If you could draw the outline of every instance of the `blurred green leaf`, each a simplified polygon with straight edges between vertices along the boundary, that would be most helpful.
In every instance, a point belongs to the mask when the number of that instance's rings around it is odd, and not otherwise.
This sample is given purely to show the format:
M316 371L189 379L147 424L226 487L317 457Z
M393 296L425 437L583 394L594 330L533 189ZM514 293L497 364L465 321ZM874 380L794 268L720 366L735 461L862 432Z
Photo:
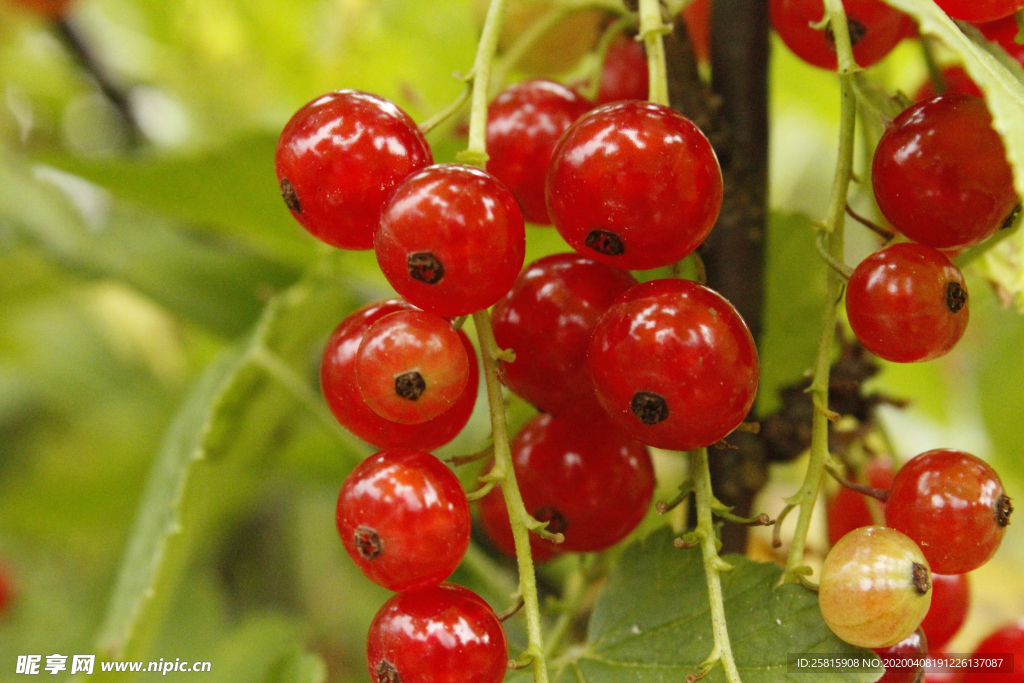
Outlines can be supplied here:
M699 549L681 550L673 546L671 530L665 527L625 550L596 603L589 623L587 645L570 653L555 683L675 683L696 672L714 647L705 576ZM866 652L839 640L827 627L821 617L816 594L796 584L777 585L784 569L776 564L754 562L740 556L726 556L733 569L721 576L725 610L734 658L744 683L776 683L781 680L803 681L805 674L787 674L787 653L858 655ZM878 671L859 673L816 673L815 682L865 682L877 679ZM725 681L724 669L717 665L704 680Z
M827 267L815 248L815 229L806 215L773 212L770 217L766 259L765 306L763 336L760 349L761 375L758 399L758 412L762 415L769 413L779 404L778 389L799 382L813 365L816 350L822 312L826 304L825 273Z
M297 279L299 269L257 251L242 239L225 237L137 210L111 200L106 192L78 177L44 166L29 167L5 160L0 162L0 221L9 222L18 237L42 250L50 261L67 270L93 277L116 279L128 283L172 311L223 335L236 336L254 322L268 296Z

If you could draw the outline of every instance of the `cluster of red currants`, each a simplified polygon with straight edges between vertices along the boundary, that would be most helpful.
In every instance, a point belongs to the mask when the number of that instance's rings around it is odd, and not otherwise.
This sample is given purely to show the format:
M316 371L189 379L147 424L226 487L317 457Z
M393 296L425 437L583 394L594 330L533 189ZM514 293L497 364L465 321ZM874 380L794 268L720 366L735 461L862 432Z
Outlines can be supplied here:
M565 539L558 547L536 536L532 550L539 561L562 551L596 552L627 537L650 509L655 477L647 446L691 451L722 439L742 422L752 406L758 382L758 357L752 336L734 308L722 296L695 282L672 278L638 284L628 271L663 267L683 259L702 243L716 220L722 199L722 175L708 139L689 120L667 107L633 99L595 106L565 85L531 80L508 88L490 106L487 127L488 171L460 164L434 164L429 146L410 118L390 102L369 93L337 90L300 108L281 133L275 161L282 194L296 219L318 238L341 249L374 249L382 272L402 298L368 304L343 320L325 345L320 379L327 404L343 426L382 450L352 471L338 496L337 525L347 552L372 580L401 593L386 604L372 624L368 648L371 677L389 682L409 658L469 657L467 647L490 651L471 680L500 680L507 654L503 632L492 611L465 590L443 582L460 562L469 543L470 515L466 495L449 468L427 452L448 442L466 425L476 397L479 373L475 350L452 320L493 307L493 336L501 349L499 373L507 387L544 411L521 430L511 446L515 473L527 511ZM553 225L576 252L542 258L524 269L525 222ZM498 487L481 499L481 523L498 548L513 554L512 528ZM443 638L466 610L474 611L479 638ZM436 619L415 645L403 621Z
M986 463L970 453L944 448L921 453L904 464L895 474L887 460L877 459L867 465L865 474L869 484L878 490L880 500L867 499L851 489L842 489L827 504L828 534L833 546L822 567L819 598L825 622L845 641L894 653L940 651L958 631L965 618L970 601L966 574L990 560L1000 545L1013 508L996 472ZM917 671L907 671L904 678L884 679L913 681ZM866 567L872 581L864 581ZM868 507L878 505L874 515Z

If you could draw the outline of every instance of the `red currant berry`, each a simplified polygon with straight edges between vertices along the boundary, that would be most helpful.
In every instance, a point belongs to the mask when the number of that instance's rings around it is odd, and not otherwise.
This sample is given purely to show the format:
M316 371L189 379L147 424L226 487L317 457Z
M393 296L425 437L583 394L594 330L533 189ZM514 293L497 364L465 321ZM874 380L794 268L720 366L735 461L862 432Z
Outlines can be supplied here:
M897 243L879 250L862 261L851 276L846 291L846 312L852 331L865 348L881 358L896 362L917 362L938 358L951 350L963 335L969 319L968 295L962 273L945 255L933 248L913 243Z
M919 544L934 571L944 574L959 574L973 570L985 563L999 547L1013 508L997 474L988 464L972 454L952 449L936 449L917 455L902 466L895 476L886 505L886 524L904 533Z
M466 495L457 477L445 464L429 453L409 448L396 448L380 452L363 461L346 478L337 500L336 523L343 544L350 557L368 578L380 585L395 591L417 590L438 585L456 569L466 552L470 538L470 512Z
M625 100L646 100L648 96L649 79L647 59L643 44L631 36L620 34L608 47L601 74L596 103L603 104Z
M932 98L939 94L963 94L982 97L983 93L961 65L953 65L943 69L941 73L944 89L943 93L936 93L934 84L931 79L926 79L915 92L914 101L921 101ZM1014 28L1017 25L1014 20Z
M476 168L454 164L442 164L429 167L407 179L396 191L384 212L375 239L376 256L384 275L399 294L421 309L446 317L466 315L490 307L510 289L523 265L525 250L525 229L522 215L513 195L494 177Z
M436 417L449 410L463 393L470 375L469 358L461 339L448 320L423 311L409 310L392 313L371 324L360 343L355 360L356 379L363 399L372 410L386 419L404 424L418 424Z
M693 0L683 9L683 16L689 36L698 62L706 63L710 61L710 24L711 0Z
M633 531L649 510L655 484L652 462L646 447L612 426L604 414L578 414L559 417L543 414L533 418L518 434L511 445L516 479L527 511L538 520L549 522L547 531L564 534L564 542L555 547L559 550L579 552L597 552L616 544ZM496 488L481 500L481 509L494 507L503 494Z
M933 593L932 604L922 624L922 628L927 636L931 647L937 651L942 649L957 633L965 621L970 603L970 592L967 574L944 575L933 573L932 578Z
M716 292L689 280L665 279L641 283L619 298L597 323L589 348L588 363L598 397L614 422L643 443L664 449L687 450L705 447L725 437L741 423L752 406L757 391L759 366L756 346L747 327L733 306Z
M922 628L918 627L915 631L902 641L890 647L875 649L876 653L882 656L884 662L888 660L897 660L902 657L917 659L921 665L909 666L885 665L885 674L875 683L917 683L920 679L924 670L923 659L917 656L927 654L929 650L929 642ZM931 604L934 604L934 596Z
M969 22L987 22L1010 16L1024 7L1024 0L936 0L936 4L952 18Z
M453 584L446 583L420 591L398 594L389 599L378 612L370 625L367 643L367 659L370 678L375 683L501 683L507 671L508 653L506 637L501 623L490 606L470 590Z
M361 439L379 448L388 448L405 446L431 450L448 443L459 433L468 421L476 401L479 377L475 351L464 332L457 332L469 359L469 376L462 394L451 409L428 421L413 425L400 424L383 418L368 407L364 401L357 382L355 360L363 336L373 323L387 315L398 311L415 310L406 301L392 299L369 304L347 316L333 332L325 346L320 369L321 388L328 407L342 426Z
M974 650L974 656L983 658L989 655L1013 655L1013 669L1012 674L1002 667L1000 671L977 668L969 669L964 677L964 683L1024 683L1024 618L1003 626L989 635Z
M432 155L426 140L408 115L391 102L378 96L353 90L340 90L322 96L302 107L284 127L278 142L275 158L276 171L284 200L295 217L311 234L330 245L345 249L370 249L373 245L374 231L379 223L382 209L396 187L410 174L432 163Z
M548 211L555 226L573 249L594 259L623 269L636 270L664 266L682 259L702 243L716 221L722 202L722 175L710 143L693 123L670 108L638 100L604 105L583 116L565 132L554 151L547 179Z
M502 380L512 391L546 412L560 414L570 410L599 410L586 360L589 340L598 319L617 297L638 283L629 273L574 253L549 255L531 264L522 272L509 293L493 307L492 320L495 338L500 347L513 349L517 357L514 362L502 364Z
M891 528L879 526L867 526L850 532L831 548L822 565L819 586L819 605L825 623L842 640L861 647L886 648L895 645L906 638L918 628L928 609L931 599L930 569L921 549L907 536Z
M509 557L516 557L515 544L508 511L503 494L499 488L495 488L478 501L481 527L484 533L498 551ZM545 563L561 553L560 545L547 540L534 533L529 534L531 557L535 563ZM543 519L539 521L552 521Z
M884 517L884 503L852 489L842 487L827 502L826 509L828 538L831 545L851 531L857 528L879 524ZM866 483L872 487L885 491L889 489L894 476L893 468L888 460L883 458L875 458L868 463L865 469ZM875 519L869 506L877 506L880 516L878 520Z
M949 94L916 103L900 114L884 132L875 150L872 166L873 189L880 209L887 219L909 239L940 249L965 247L980 243L999 229L1014 212L1018 202L1013 186L1011 172L1000 137L991 126L992 121L984 100L967 95Z
M823 30L813 27L825 17L823 0L769 0L769 9L772 25L783 42L802 60L816 67L833 70L837 68L837 60L834 35L830 26ZM862 67L870 66L885 57L905 37L909 17L879 0L844 0L843 4L847 16L848 28L855 61Z
M507 186L518 202L525 220L533 224L547 225L551 223L545 202L544 187L547 170L555 144L563 132L580 116L592 107L590 102L565 86L551 81L535 80L516 84L499 94L489 107L486 134L488 154L487 171Z

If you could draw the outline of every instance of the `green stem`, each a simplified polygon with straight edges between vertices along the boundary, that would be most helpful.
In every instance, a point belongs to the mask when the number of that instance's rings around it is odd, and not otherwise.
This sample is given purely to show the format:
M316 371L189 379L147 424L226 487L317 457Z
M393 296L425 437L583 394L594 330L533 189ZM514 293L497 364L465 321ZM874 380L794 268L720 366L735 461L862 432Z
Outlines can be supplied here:
M558 619L549 632L545 646L545 653L547 657L552 657L560 645L578 613L581 605L586 595L588 567L592 564L578 554L574 556L575 566L564 582L562 596L559 602L560 613Z
M649 91L648 98L651 102L665 106L669 106L667 72L663 36L671 30L663 23L659 0L640 0L639 6L640 32L640 37L644 42L647 56L649 75Z
M716 501L713 495L707 449L703 448L691 452L691 474L694 483L697 517L696 534L700 539L703 562L707 583L714 640L714 647L708 659L701 665L702 669L709 669L716 663L722 663L728 683L742 683L734 660L727 628L720 574L732 568L718 556L717 537L714 525L712 509Z
M827 272L827 297L820 330L812 383L810 389L814 405L809 463L801 490L787 502L800 508L797 524L787 560L786 581L800 582L806 539L828 457L828 424L832 415L828 409L828 391L838 306L845 284L843 276L831 267ZM844 249L843 229L849 184L852 176L857 105L852 83L853 74L858 68L853 59L846 19L841 0L824 0L836 40L841 106L838 159L828 209L821 223L823 250L837 263L843 263Z
M502 20L504 15L506 0L490 0L487 13L478 46L471 76L472 86L472 97L467 148L457 156L458 160L484 169L488 158L486 150L486 128L490 78L492 65L497 49Z
M514 473L514 469L509 444L504 402L496 358L501 352L494 337L488 312L484 310L473 314L479 341L490 408L495 460L495 471L502 472L501 485L509 515L516 551L519 574L519 591L524 601L524 612L527 624L528 644L526 655L530 657L535 683L547 683L547 672L541 627L540 610L535 573L530 546L529 528L534 521L525 508Z

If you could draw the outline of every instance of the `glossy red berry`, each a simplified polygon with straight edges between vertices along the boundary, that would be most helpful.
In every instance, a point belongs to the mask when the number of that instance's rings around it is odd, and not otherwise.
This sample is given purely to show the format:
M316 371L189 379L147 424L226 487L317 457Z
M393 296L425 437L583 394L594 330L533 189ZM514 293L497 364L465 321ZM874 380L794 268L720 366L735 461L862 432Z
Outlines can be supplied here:
M924 658L919 656L929 653L929 641L922 627L918 627L913 633L895 645L885 648L879 648L874 651L882 657L883 661L898 661L901 657L909 658L923 664ZM875 683L917 683L920 679L925 668L923 665L893 666L886 665L884 675ZM934 595L932 602L934 606Z
M698 127L670 108L648 102L626 101L601 106L577 120L564 134L553 153L547 179L547 204L554 225L573 249L594 259L623 269L636 270L665 266L685 257L704 241L718 217L722 199L722 175L713 149Z
M936 0L936 4L952 18L969 22L987 22L1010 16L1024 7L1024 0Z
M875 252L860 263L851 276L846 289L846 312L852 331L865 348L881 358L896 362L917 362L938 358L951 350L963 335L969 319L968 295L962 272L944 255L934 248L912 243L897 243Z
M466 553L470 537L470 513L466 495L457 477L447 466L431 454L411 448L395 448L380 452L364 460L347 477L339 494L336 510L336 524L343 544L349 555L366 576L376 583L394 591L418 590L438 585L454 571Z
M559 417L543 414L532 419L516 436L511 446L516 479L527 511L538 520L549 522L547 531L564 534L564 542L552 548L563 551L594 552L606 549L625 538L640 522L649 510L655 484L652 462L646 447L611 425L604 414L578 414ZM495 508L503 493L497 487L481 500L481 509ZM503 546L497 534L491 534L499 548ZM482 515L486 531L489 514Z
M496 303L492 312L492 324L496 341L500 347L512 349L516 355L514 363L502 363L502 379L511 390L540 409L557 415L568 411L599 410L586 360L589 340L598 319L615 299L637 283L628 272L593 260L576 253L563 253L544 257L529 265L519 276L509 293Z
M609 46L605 56L596 101L597 105L626 100L646 100L648 96L649 80L647 59L643 44L632 36L620 34Z
M932 604L922 624L922 628L927 636L930 646L936 651L941 650L957 633L965 621L970 604L970 588L967 574L946 575L933 573L932 578L933 593Z
M1013 508L996 472L986 463L972 454L952 449L936 449L917 455L902 466L895 476L886 506L886 524L904 533L918 543L934 571L944 574L958 574L970 571L987 562L999 547Z
M498 95L489 107L486 134L488 155L487 170L510 190L518 202L525 220L533 224L547 225L551 224L544 196L546 175L552 152L561 134L580 116L593 106L590 102L572 90L555 82L543 80L532 80L513 85Z
M452 408L464 391L470 375L470 359L458 334L446 319L418 310L394 312L373 323L365 333L357 351L355 362L356 376L362 398L372 410L386 419L404 424L418 424L434 418Z
M877 144L872 163L872 184L879 208L888 220L909 239L939 249L967 247L982 242L1003 226L1019 204L1013 186L1011 172L1000 137L991 126L991 117L983 99L966 95L950 93L914 104L892 121Z
M383 418L367 406L359 389L356 375L355 358L364 335L373 323L391 313L415 309L410 304L397 298L368 304L346 317L333 332L325 346L320 369L321 388L328 407L342 426L361 439L379 448L388 448L405 446L431 450L448 443L459 433L468 421L476 401L479 377L475 351L464 331L457 332L469 359L469 376L462 394L451 409L428 421L412 425L401 424Z
M889 527L870 526L856 529L845 536L831 548L821 568L819 587L819 605L824 621L837 636L846 642L863 647L888 648L910 636L918 627L927 612L931 599L930 569L921 549L907 536Z
M851 531L860 527L881 524L884 519L884 503L852 489L841 487L826 503L827 531L830 545L834 545L841 538ZM883 458L874 458L865 467L865 477L867 485L887 492L895 475L890 460ZM878 519L872 513L871 506L877 507Z
M615 423L642 442L655 447L676 450L690 450L707 446L725 437L741 423L752 406L756 394L759 368L757 351L750 332L733 306L716 292L691 281L679 279L663 279L639 284L617 300L599 321L591 340L587 361L599 399Z
M802 60L817 67L832 70L838 68L834 36L830 27L819 29L812 26L822 20L825 15L823 0L769 0L770 19L775 30L784 43ZM866 67L876 63L889 54L905 35L910 21L907 16L879 0L844 0L843 4L846 14L854 58L859 66Z
M445 583L429 589L395 595L384 604L371 623L367 641L367 660L370 679L375 683L501 683L507 671L508 651L506 637L501 623L490 606L472 591L457 585Z
M964 676L963 683L1024 683L1024 617L1014 622L1005 625L987 636L974 650L974 655L981 658L994 655L1004 655L1003 664L999 671L994 671L990 666L987 671L979 667L968 671ZM1013 667L1012 672L1008 670L1009 658L1004 656L1013 654Z
M295 217L311 234L330 245L345 249L370 249L373 245L374 233L385 204L395 189L406 177L432 163L432 154L425 139L409 116L390 101L375 95L353 90L341 90L323 95L301 108L284 127L278 142L275 158L277 176L285 202Z
M525 250L525 229L522 214L512 193L493 176L473 167L455 164L441 164L426 168L408 179L396 190L384 212L375 239L376 256L384 275L399 294L419 308L446 317L466 315L490 307L510 289L523 265Z

